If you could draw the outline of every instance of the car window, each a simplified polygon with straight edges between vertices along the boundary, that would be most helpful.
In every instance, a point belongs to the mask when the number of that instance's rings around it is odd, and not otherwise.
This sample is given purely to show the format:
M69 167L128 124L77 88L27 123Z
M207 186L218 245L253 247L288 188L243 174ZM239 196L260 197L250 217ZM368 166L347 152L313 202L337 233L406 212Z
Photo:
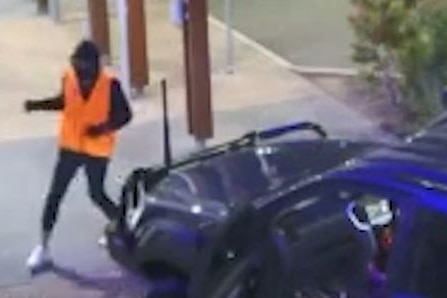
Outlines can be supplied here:
M379 191L375 192L366 189L362 190L356 189L351 189L348 187L343 187L332 190L331 193L336 199L346 202L346 211L348 216L351 215L355 216L361 222L374 226L382 226L390 224L394 218L395 206L390 197L386 194ZM353 211L353 214L348 213Z
M323 181L314 184L305 188L296 188L296 191L292 191L280 199L272 200L266 200L261 203L269 205L282 212L275 212L278 214L291 211L307 210L305 213L308 217L317 219L325 215L325 209L332 209L338 206L337 208L344 209L348 212L350 208L356 218L362 223L367 223L373 225L385 225L390 223L398 212L396 204L393 200L395 194L389 193L381 189L373 189L356 185L340 184Z

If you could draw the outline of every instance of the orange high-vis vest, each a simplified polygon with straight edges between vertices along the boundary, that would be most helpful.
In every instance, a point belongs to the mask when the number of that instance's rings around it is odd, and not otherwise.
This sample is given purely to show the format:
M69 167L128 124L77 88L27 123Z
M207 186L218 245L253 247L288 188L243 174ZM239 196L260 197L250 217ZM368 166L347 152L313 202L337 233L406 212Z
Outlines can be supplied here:
M97 137L91 137L87 135L87 129L92 126L104 123L108 120L111 107L111 91L112 77L107 71L101 71L96 83L87 100L83 98L79 85L77 76L74 70L71 68L66 71L64 76L63 91L64 108L61 119L59 139L59 145L61 148L95 157L109 157L113 152L115 141L115 133L111 132Z

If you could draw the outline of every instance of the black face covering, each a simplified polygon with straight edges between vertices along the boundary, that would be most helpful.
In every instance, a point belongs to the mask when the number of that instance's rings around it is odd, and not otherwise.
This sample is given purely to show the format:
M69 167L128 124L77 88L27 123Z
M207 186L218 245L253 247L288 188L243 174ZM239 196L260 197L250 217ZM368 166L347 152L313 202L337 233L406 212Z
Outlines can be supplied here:
M95 84L98 77L99 71L99 67L89 61L84 61L80 60L73 63L72 64L76 73L80 87L82 93L84 98L87 98L91 92Z
M99 73L100 69L99 54L99 50L92 42L88 41L83 41L76 48L74 53L71 58L71 63L76 73L79 83L82 94L85 99L87 99L96 83Z

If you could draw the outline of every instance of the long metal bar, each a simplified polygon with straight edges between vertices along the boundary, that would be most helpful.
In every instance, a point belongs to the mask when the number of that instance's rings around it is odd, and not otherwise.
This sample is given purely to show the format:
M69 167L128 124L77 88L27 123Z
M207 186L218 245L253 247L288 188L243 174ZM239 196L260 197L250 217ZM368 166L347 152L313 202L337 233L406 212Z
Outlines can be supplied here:
M50 0L50 6L49 8L50 14L54 22L59 23L60 23L61 19L61 13L60 4L59 0Z
M234 49L233 28L233 22L232 18L233 14L233 5L232 0L225 0L225 12L226 34L226 71L230 74L234 72Z
M121 81L123 88L123 90L128 98L132 97L131 96L131 90L130 67L130 56L128 42L128 11L127 0L116 0L119 27L120 29L120 63Z

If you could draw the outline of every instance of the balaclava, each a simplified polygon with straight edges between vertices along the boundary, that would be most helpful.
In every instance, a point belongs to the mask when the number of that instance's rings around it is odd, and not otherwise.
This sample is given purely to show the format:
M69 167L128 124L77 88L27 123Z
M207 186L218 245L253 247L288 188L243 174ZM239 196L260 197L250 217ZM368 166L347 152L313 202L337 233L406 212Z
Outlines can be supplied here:
M99 74L100 68L100 52L97 46L93 42L85 40L79 43L76 47L72 55L71 59L71 63L75 71L78 78L79 84L84 98L88 98L88 96L92 90L95 84Z

